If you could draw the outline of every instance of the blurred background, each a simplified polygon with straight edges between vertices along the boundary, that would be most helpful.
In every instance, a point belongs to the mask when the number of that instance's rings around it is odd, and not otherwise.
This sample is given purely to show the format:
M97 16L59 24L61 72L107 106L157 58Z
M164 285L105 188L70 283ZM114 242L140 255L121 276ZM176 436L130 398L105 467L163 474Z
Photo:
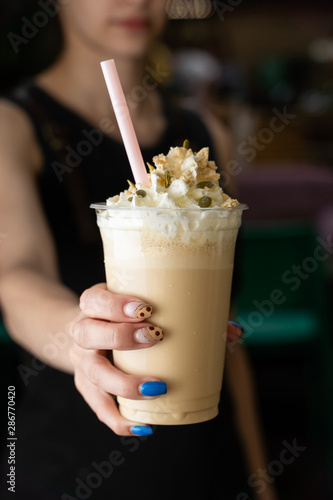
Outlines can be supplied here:
M185 106L211 113L231 131L232 151L223 176L226 192L231 181L236 184L240 201L249 205L240 237L240 265L243 275L238 301L238 319L246 328L245 342L252 362L269 461L268 472L282 499L325 500L333 498L333 357L332 353L333 259L333 6L331 1L243 0L170 0L167 5L169 22L163 38L153 49L150 60L157 70L169 73L163 84L168 92ZM29 78L53 61L62 45L56 18L49 16L45 25L35 12L43 10L37 1L0 3L1 36L0 41L1 72L0 92L5 92L23 78ZM10 343L2 329L1 366L4 381L10 366ZM40 26L34 36L21 40L14 35L22 36L23 18ZM283 450L294 444L294 462L285 464Z

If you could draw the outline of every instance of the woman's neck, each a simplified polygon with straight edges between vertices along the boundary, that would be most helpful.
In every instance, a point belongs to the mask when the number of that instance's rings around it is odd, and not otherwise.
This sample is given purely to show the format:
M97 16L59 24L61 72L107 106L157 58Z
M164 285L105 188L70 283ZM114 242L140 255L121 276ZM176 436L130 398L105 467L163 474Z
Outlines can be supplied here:
M110 100L100 65L100 61L103 60L103 53L99 56L94 53L84 53L69 49L65 49L57 60L55 64L37 77L37 83L66 104L81 110L91 108L100 114L110 107ZM116 63L119 76L125 95L130 95L133 89L141 83L144 75L145 59L116 58Z
M76 112L94 126L99 126L103 121L108 120L115 124L116 121L100 65L100 61L112 57L112 55L98 54L74 50L67 48L62 53L56 63L36 78L36 83L64 105ZM144 88L144 81L146 63L145 59L122 57L115 57L118 72L125 96L130 96L129 103L130 113L139 139L146 145L156 142L164 130L166 125L159 95L156 91L154 84L147 92ZM145 91L144 98L135 99L134 105L132 97L134 89L141 88ZM117 126L109 135L120 140Z

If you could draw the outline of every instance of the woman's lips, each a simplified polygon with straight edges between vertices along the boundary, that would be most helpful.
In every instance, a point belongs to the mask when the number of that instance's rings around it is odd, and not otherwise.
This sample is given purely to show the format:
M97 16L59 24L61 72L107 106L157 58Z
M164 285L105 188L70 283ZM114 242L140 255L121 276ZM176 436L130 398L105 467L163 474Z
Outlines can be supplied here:
M147 29L149 25L148 20L144 19L136 18L131 19L121 20L117 22L118 25L126 29L133 30L143 30Z

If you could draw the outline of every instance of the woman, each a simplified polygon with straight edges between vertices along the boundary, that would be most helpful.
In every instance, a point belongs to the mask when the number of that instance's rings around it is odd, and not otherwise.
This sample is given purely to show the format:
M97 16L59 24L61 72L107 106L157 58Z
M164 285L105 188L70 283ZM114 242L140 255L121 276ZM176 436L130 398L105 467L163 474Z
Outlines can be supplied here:
M223 413L227 414L227 393L222 394L222 416L207 423L173 428L144 426L121 417L111 394L140 399L145 397L142 386L158 380L148 374L144 377L128 376L112 366L106 353L112 349L153 348L153 343L143 343L138 331L142 326L134 313L141 298L111 294L103 285L93 285L104 280L100 239L89 203L101 200L124 189L131 174L99 65L100 60L115 58L125 95L129 95L138 86L149 85L146 97L131 107L131 115L145 160L150 161L152 157L187 137L195 148L225 144L225 133L214 123L207 126L195 114L172 109L147 76L153 74L145 58L149 48L164 27L166 0L81 0L61 2L59 13L64 39L64 48L54 64L1 103L0 148L1 152L0 221L1 232L8 235L1 249L0 299L6 325L13 339L20 346L18 371L22 382L22 393L17 414L16 499L87 498L129 498L133 493L139 498L151 498L157 494L162 498L186 494L198 499L204 492L208 498L247 498L247 483L232 420L223 421ZM237 344L227 363L227 372L236 410L237 421L250 472L254 472L265 463L252 400L252 389L245 358ZM274 498L268 483L263 492L255 492L258 498ZM240 335L239 327L229 324L230 336Z

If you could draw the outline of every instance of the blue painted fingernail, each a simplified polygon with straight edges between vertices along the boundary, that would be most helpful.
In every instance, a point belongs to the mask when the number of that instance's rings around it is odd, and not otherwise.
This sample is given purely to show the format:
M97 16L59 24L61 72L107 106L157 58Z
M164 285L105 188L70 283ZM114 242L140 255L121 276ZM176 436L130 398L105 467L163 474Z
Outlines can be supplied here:
M151 427L147 426L142 426L136 425L138 426L132 426L130 429L133 435L134 434L138 436L145 436L152 435L153 433L153 431Z
M151 382L146 382L142 384L139 388L141 394L145 396L152 396L150 397L166 394L167 390L167 385L163 382L159 382L153 381Z
M243 336L245 332L245 331L244 327L238 323L234 321L230 320L229 319L229 323L230 323L240 329L242 333Z

